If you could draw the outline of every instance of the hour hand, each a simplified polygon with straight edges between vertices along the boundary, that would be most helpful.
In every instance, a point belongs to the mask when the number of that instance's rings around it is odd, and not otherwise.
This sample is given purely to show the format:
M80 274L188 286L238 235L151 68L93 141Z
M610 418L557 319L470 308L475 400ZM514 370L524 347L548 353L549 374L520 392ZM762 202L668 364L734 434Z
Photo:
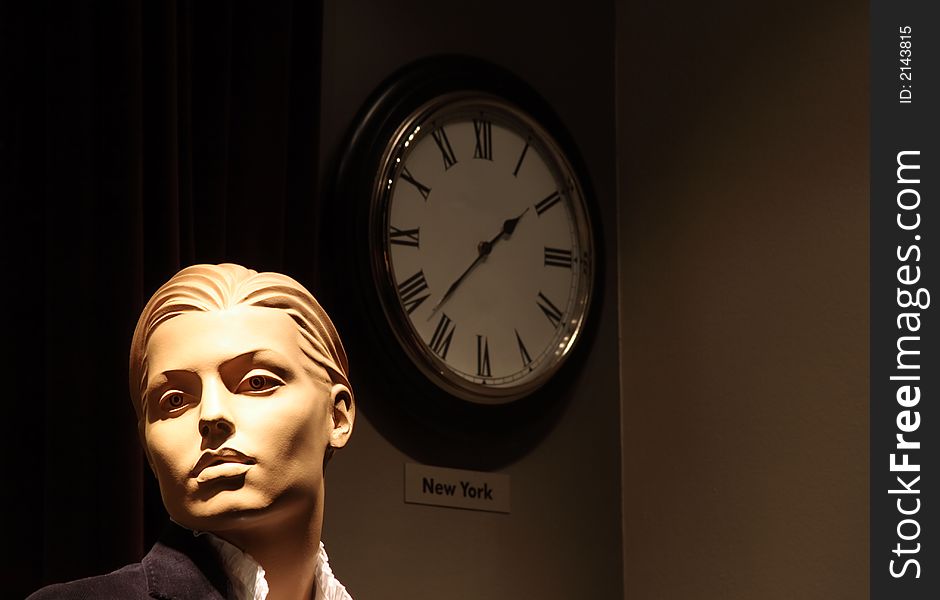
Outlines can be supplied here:
M501 233L496 236L490 243L494 243L503 236L510 237L514 231L518 223L528 210L530 208L526 207L526 209L516 217L511 219L507 219L504 223Z

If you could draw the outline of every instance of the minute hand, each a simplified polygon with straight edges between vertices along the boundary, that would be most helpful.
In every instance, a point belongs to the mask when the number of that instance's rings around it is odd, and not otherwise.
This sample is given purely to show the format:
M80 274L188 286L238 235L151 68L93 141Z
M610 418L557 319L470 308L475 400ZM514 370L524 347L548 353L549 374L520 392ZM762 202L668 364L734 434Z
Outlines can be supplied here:
M451 296L461 283L477 265L481 263L491 252L494 245L503 238L507 239L511 236L520 220L528 210L528 206L524 211L514 218L504 221L501 231L489 241L481 241L478 245L478 255L472 263L448 289L432 309L428 319L432 317L443 303Z

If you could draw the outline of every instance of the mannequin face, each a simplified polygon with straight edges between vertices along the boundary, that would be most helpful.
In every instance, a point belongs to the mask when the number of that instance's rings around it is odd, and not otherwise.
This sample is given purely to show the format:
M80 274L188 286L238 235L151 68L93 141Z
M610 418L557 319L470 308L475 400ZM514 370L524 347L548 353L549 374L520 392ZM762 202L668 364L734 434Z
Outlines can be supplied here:
M348 388L330 383L329 374L300 351L301 336L290 316L277 309L241 306L221 311L183 313L156 327L147 346L148 377L143 398L143 435L148 458L158 479L164 504L173 519L192 529L219 532L242 529L309 514L322 508L324 455L328 446L342 447L351 431L352 415L343 398Z

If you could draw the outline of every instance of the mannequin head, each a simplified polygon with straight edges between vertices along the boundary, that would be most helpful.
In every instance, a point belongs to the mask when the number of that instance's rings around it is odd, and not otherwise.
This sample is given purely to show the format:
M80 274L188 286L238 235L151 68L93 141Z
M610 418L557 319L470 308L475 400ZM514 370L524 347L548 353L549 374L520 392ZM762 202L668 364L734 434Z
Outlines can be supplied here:
M276 523L285 523L322 514L323 468L333 449L344 446L351 432L355 413L345 353L332 322L310 293L292 278L276 273L258 273L235 264L189 266L178 273L156 292L142 312L133 337L130 356L130 390L147 459L158 479L164 503L173 520L192 529L223 533Z

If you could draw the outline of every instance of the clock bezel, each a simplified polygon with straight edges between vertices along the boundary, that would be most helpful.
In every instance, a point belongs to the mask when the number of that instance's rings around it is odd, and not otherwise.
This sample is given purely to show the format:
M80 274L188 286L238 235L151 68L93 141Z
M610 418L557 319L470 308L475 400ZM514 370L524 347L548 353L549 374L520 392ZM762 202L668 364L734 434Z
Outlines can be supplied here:
M351 365L359 365L352 374L360 407L381 434L404 452L420 460L468 468L485 469L503 465L525 454L547 434L564 412L598 331L598 315L604 300L605 261L604 224L600 219L593 184L574 138L544 98L524 81L505 68L479 58L451 54L427 56L397 68L375 87L350 119L344 143L338 146L327 173L315 249L324 258L316 262L315 280L319 282L321 301L343 333ZM369 252L369 201L382 152L388 140L407 115L432 98L464 89L497 95L521 107L551 133L578 175L593 230L594 254L591 302L579 339L548 384L514 401L502 404L472 403L445 391L415 365L394 334L380 303L371 268L375 256Z
M447 393L468 402L483 405L504 405L531 395L554 378L582 336L593 297L595 241L585 189L574 165L552 133L529 113L511 100L491 92L463 89L440 94L424 102L404 117L383 147L371 189L368 216L368 236L371 274L376 287L384 316L395 338L410 360L426 378ZM561 342L559 348L530 369L537 373L517 384L496 386L472 381L459 374L432 351L417 332L401 305L394 276L389 241L389 209L402 168L415 144L411 144L419 128L437 127L471 118L485 112L492 121L519 134L536 150L567 197L569 216L576 230L580 254L577 268L581 269L575 289L566 309L571 318L552 337L552 344Z

